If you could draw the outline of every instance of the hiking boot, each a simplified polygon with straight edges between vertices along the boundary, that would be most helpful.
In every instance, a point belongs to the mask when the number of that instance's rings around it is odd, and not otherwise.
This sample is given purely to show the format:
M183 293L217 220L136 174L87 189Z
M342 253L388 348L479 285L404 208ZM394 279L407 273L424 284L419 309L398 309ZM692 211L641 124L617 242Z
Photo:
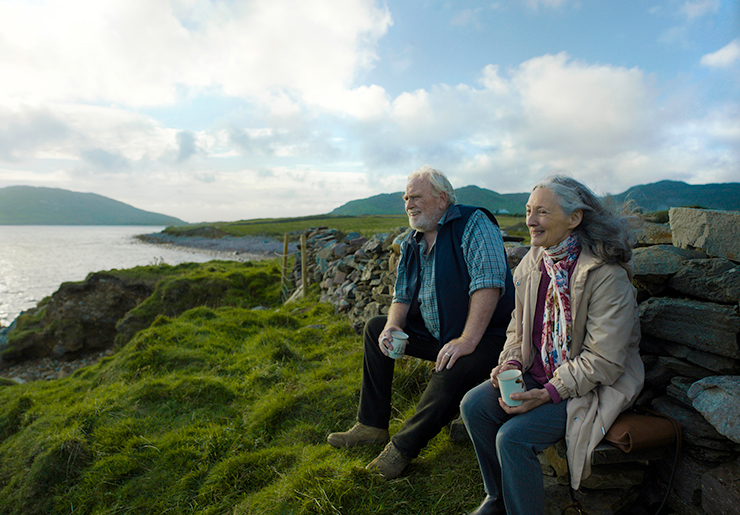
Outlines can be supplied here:
M380 443L386 443L389 439L389 433L387 429L382 429L369 426L357 422L349 431L345 432L331 433L327 438L328 443L333 446L339 448L348 447L352 447L356 445L362 445Z
M394 479L398 477L412 460L411 458L404 457L397 449L391 441L378 456L371 463L366 466L366 469L378 471L386 479Z

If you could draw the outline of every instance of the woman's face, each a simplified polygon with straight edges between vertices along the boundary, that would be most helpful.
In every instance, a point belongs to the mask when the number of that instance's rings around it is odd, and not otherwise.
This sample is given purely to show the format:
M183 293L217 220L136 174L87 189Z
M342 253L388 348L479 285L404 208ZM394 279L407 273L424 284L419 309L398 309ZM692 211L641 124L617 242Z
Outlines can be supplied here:
M555 246L565 240L580 223L582 218L582 210L577 210L569 216L565 214L559 204L557 195L551 190L547 188L537 188L532 192L526 205L526 223L529 229L532 245L546 248Z

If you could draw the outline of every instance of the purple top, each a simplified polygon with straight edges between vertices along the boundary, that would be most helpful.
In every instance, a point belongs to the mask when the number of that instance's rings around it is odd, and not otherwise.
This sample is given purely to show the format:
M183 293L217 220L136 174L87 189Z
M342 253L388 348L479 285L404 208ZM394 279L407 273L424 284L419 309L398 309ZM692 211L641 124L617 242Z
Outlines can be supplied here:
M541 278L539 286L536 306L534 316L532 334L532 341L537 351L535 358L529 372L534 379L547 390L553 403L557 403L562 400L554 386L550 384L546 374L541 356L542 338L542 332L544 313L545 296L549 285L551 281L550 277L545 268L544 261L541 264ZM518 361L510 361L509 363L516 365L520 370L522 366Z

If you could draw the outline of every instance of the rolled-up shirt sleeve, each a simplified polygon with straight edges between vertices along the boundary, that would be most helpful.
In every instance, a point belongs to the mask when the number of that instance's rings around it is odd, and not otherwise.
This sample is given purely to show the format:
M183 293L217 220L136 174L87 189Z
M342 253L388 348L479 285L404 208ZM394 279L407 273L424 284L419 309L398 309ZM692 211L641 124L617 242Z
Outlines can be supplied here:
M478 210L470 216L463 233L462 244L463 252L470 277L469 294L483 288L500 288L502 296L505 290L506 270L506 256L501 231L486 215L483 211Z

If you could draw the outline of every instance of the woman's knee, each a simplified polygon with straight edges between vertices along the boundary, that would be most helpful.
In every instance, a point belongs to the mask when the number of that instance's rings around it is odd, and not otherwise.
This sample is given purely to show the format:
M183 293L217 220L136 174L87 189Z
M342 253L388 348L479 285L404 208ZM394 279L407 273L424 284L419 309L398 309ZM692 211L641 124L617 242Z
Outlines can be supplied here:
M512 453L528 452L531 451L534 455L534 449L540 438L539 434L531 432L530 424L525 423L525 417L519 416L513 416L507 423L503 424L496 436L496 447L499 451L503 450L507 450Z
M470 420L480 418L481 415L490 411L490 394L487 390L486 383L484 383L468 391L463 397L460 403L460 410L464 420Z
M515 422L509 421L509 423L502 425L502 426L497 434L495 443L497 449L505 449L510 448L513 443L514 437L520 431L514 427L516 426Z

